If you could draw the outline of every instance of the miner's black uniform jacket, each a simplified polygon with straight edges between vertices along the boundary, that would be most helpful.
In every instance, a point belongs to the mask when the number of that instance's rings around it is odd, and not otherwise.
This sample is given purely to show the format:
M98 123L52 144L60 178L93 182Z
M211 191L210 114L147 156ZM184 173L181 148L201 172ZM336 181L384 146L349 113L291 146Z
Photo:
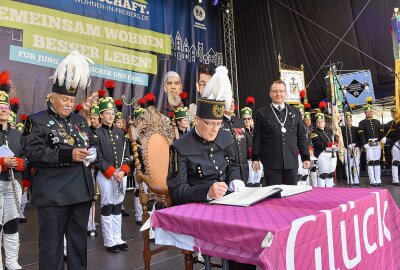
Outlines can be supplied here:
M252 140L248 133L245 132L245 127L244 120L233 115L230 119L225 116L224 115L223 120L224 125L222 129L230 133L235 143L234 148L236 159L240 167L241 174L241 178L246 184L249 176L249 171L248 158L249 160L248 151Z
M109 180L117 169L121 168L120 169L125 172L125 175L128 175L130 170L129 163L129 143L126 138L124 133L121 129L115 128L112 124L110 127L102 123L102 126L97 129L96 132L99 148L99 156L98 160L95 164L96 166L103 174Z
M363 119L359 124L359 128L358 132L360 137L361 145L365 145L368 141L369 139L376 138L379 140L383 137L383 130L381 129L381 125L379 120L375 119Z
M167 180L168 188L172 201L174 205L193 202L206 202L209 189L214 182L219 181L223 181L229 184L232 180L241 179L240 169L235 159L234 148L234 142L231 135L226 131L220 130L216 138L213 142L209 142L201 138L194 129L176 141L170 146L170 158L169 171Z
M32 115L26 121L24 133L21 141L28 160L31 166L35 168L33 178L31 203L37 207L52 206L62 206L91 201L94 195L94 188L90 169L81 162L73 162L72 157L72 152L74 148L83 148L96 147L96 142L93 138L87 122L84 117L74 113L65 118L61 117L50 108ZM73 138L72 145L69 139Z
M330 130L326 128L322 130L318 128L311 132L310 137L311 138L314 150L314 154L317 159L321 153L328 147L328 142L334 142L334 139Z
M14 178L21 181L22 174L25 170L27 164L26 160L22 157L23 155L22 151L21 138L21 132L15 129L12 129L8 124L8 128L2 132L0 126L0 146L5 145L7 140L8 146L14 155L17 159L18 163L17 168L13 169L14 173ZM9 174L9 170L6 166L4 162L4 157L0 157L1 172L0 177L0 181L10 181Z
M347 127L341 126L343 140L344 144L344 148L345 146L347 149L348 145L349 145L354 143L356 147L362 147L360 137L358 132L359 128L355 126ZM346 139L346 128L348 133L347 135L348 137L348 142Z

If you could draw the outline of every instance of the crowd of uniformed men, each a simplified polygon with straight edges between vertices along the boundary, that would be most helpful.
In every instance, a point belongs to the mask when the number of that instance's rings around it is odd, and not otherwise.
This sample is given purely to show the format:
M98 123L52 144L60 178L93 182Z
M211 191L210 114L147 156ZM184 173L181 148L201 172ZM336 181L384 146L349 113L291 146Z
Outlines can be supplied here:
M83 75L71 85L56 70L52 93L46 97L47 109L17 121L18 100L13 96L12 83L6 72L2 73L0 84L0 134L0 166L0 243L4 248L4 262L7 269L21 269L18 260L19 244L18 223L27 222L24 213L28 190L32 185L31 203L38 208L40 248L40 269L63 269L63 255L67 254L68 269L86 269L86 245L81 240L91 233L97 235L94 208L93 197L100 195L102 233L106 250L113 253L127 250L128 246L121 236L121 221L127 176L131 174L132 161L130 144L126 135L127 122L121 114L122 101L113 98L114 83L110 80L104 83L108 91L100 90L89 95L81 105L74 105L76 90L87 86L79 84L88 79ZM166 102L162 112L170 118L175 130L176 140L171 148L171 160L176 160L169 169L168 185L174 204L213 199L225 194L228 189L232 191L239 190L243 186L260 186L263 173L263 163L253 157L254 150L259 157L260 149L253 149L253 137L255 121L266 121L260 129L274 125L275 118L281 126L277 125L277 131L282 138L294 128L283 125L287 117L294 122L298 111L302 122L299 139L304 133L311 159L302 153L298 154L297 184L324 187L333 187L337 162L337 137L326 124L324 112L305 112L301 106L294 107L284 104L282 118L280 104L271 104L272 119L253 119L254 98L250 97L246 99L246 107L241 108L238 117L234 99L230 95L225 96L224 104L204 92L215 71L208 66L199 65L196 88L198 97L196 104L186 104L188 97L182 90L182 81L179 74L173 71L166 73L163 79ZM360 186L360 157L363 149L366 153L366 163L370 186L382 186L381 175L381 161L382 145L386 143L391 145L393 185L399 185L398 167L400 163L400 125L396 118L396 110L392 110L393 120L384 125L374 118L372 105L368 104L364 107L365 117L357 127L352 125L352 116L349 112L345 116L346 125L342 127L345 153L346 175L352 185ZM146 106L154 106L155 96L150 94L138 100L132 118L137 119L146 112ZM137 223L141 223L141 205L136 191L135 196L135 214ZM263 141L268 140L268 135L259 130ZM271 87L272 93L275 85L284 83L277 80ZM182 180L182 165L185 169L186 178ZM85 69L87 63L81 59L81 68ZM311 160L311 166L305 166L303 161ZM209 185L203 186L204 181L211 181ZM273 150L263 149L273 155ZM0 269L4 268L0 259Z

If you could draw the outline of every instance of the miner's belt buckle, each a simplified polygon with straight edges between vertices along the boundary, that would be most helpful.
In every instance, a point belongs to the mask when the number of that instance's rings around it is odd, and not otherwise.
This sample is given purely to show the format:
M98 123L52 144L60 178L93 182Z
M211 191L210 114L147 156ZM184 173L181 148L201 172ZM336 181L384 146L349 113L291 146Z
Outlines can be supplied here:
M376 139L370 139L368 142L371 147L374 146L378 146L379 144L378 140Z

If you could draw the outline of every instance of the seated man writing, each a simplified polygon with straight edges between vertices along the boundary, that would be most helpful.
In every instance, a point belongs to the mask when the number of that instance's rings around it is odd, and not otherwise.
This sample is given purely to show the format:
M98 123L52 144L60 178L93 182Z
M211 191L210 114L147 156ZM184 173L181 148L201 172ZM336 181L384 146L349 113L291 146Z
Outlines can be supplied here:
M229 109L232 98L231 86L227 74L226 68L222 67L218 67L215 74L208 83L202 97L197 100L197 107L195 119L196 127L173 143L170 148L170 158L169 171L167 181L169 191L173 205L176 205L193 202L204 202L222 197L229 191L238 191L245 186L241 178L240 169L235 159L234 150L234 142L231 135L228 132L221 129L223 125L222 118L227 106ZM230 269L255 269L255 266L249 265L245 265L230 261ZM218 100L214 98L218 96Z

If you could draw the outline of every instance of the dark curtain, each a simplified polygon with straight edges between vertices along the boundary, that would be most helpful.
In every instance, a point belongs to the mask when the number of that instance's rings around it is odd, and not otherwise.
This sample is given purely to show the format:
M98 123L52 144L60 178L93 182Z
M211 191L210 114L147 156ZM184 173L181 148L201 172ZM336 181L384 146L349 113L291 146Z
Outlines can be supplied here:
M256 107L264 105L269 99L268 90L272 81L279 78L277 54L281 54L283 63L297 67L304 63L305 69L305 80L307 85L314 75L340 40L290 10L286 5L340 37L344 34L368 1L364 0L328 0L270 0L234 0L234 10L239 91L239 97L242 105L247 95L253 95L256 99ZM397 3L393 0L371 0L357 21L345 36L344 40L383 64L394 69L394 61L392 43L390 32L390 18ZM326 64L342 61L344 70L353 70L370 69L371 71L375 94L377 98L394 94L394 76L389 69L377 63L348 45L342 42L333 53ZM314 108L318 102L326 97L326 90L324 86L324 77L328 68L322 68L308 88L308 97ZM270 12L269 17L268 4Z

